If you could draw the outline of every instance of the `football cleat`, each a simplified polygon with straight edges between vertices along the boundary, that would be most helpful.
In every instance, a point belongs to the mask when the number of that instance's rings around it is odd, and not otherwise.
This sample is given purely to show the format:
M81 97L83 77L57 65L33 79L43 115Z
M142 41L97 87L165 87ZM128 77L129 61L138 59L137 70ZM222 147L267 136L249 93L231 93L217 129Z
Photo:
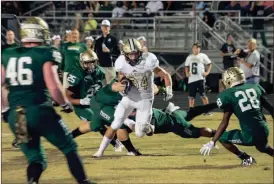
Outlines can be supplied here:
M21 148L20 147L16 139L15 138L12 142L12 148L19 149L17 148Z
M122 152L122 151L124 147L124 146L117 138L115 141L116 143L114 149L115 152Z
M174 103L170 102L169 102L168 106L165 108L165 112L169 114L170 115L175 111L181 108L179 106L175 106Z
M103 153L98 150L93 156L93 158L98 158L103 157Z
M242 160L241 165L245 167L245 166L249 166L257 163L255 159L252 157L250 156Z
M132 151L127 153L128 156L141 156L142 154L136 149Z

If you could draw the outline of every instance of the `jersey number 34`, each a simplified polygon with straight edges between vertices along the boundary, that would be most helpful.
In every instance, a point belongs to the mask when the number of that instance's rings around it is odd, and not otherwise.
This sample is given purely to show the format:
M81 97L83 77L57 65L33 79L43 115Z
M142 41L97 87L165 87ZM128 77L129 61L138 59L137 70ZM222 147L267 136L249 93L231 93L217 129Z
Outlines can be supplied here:
M32 70L28 68L24 68L24 64L32 64L32 60L31 57L23 57L17 58L13 57L9 59L6 71L6 78L8 78L11 86L26 85L31 85L33 82L33 75ZM17 64L17 68L16 66Z

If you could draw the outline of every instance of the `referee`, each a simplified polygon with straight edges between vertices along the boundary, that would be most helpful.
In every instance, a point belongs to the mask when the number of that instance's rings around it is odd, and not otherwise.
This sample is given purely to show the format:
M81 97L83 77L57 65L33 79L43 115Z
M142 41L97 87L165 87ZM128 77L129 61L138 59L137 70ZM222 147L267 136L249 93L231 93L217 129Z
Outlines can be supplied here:
M246 83L248 83L259 84L260 80L260 53L256 50L257 44L257 43L256 39L253 38L248 40L248 56L245 58L237 58L240 63L240 67L244 72L246 79Z
M114 63L117 58L120 54L120 51L117 39L112 35L110 33L110 24L109 20L103 20L101 24L102 35L97 38L95 42L95 45L94 50L96 53L98 57L100 66L104 69L106 78L106 84L110 83L112 79L116 78L116 72L114 67Z

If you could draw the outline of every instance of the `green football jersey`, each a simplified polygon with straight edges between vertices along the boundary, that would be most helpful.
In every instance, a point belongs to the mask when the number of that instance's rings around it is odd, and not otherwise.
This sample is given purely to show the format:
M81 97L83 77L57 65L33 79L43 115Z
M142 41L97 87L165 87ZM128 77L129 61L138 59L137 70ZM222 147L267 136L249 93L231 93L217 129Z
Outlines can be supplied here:
M6 73L6 83L8 86L9 92L8 96L9 106L12 108L20 105L25 106L38 105L47 102L51 102L48 91L45 84L44 80L43 71L43 66L45 62L50 61L56 64L60 63L62 59L60 52L57 51L49 47L43 46L39 46L30 48L18 47L5 49L2 55L2 63L5 69Z
M112 106L118 105L119 101L122 99L122 95L121 94L117 92L113 92L112 89L112 84L117 81L113 80L111 83L102 88L97 92L96 93L95 98L97 102L103 104L103 105Z
M69 90L73 92L73 98L80 99L84 98L88 96L93 96L102 86L102 80L106 79L105 78L105 75L101 68L97 66L95 69L96 70L92 73L88 73L83 70L84 69L75 69L70 72L67 79L69 84Z
M174 121L172 120L171 116L164 112L158 109L152 108L153 116L153 117L155 120L155 130L159 129L160 128L161 130L161 127L165 127L165 125L172 124L170 123Z
M217 104L220 108L224 108L228 107L232 109L235 116L239 119L242 130L246 130L247 131L252 130L256 127L260 125L265 123L264 117L262 111L260 101L261 96L265 93L265 91L260 85L256 84L242 84L244 85L239 85L225 90L220 93L217 98Z
M61 47L61 52L64 58L63 63L64 66L62 67L64 70L64 72L70 72L75 68L80 68L79 60L80 54L81 53L87 50L87 46L83 43L80 42L76 43L72 43L68 42L70 43L64 43Z

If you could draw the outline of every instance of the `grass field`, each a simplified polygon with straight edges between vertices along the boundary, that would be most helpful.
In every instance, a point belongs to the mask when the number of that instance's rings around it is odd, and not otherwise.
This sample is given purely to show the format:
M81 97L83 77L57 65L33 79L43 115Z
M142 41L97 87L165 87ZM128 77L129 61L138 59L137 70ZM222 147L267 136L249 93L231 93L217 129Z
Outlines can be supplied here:
M99 183L184 183L273 183L273 158L259 152L253 147L242 147L246 152L255 157L258 162L256 166L245 168L240 166L240 160L226 150L219 144L221 150L214 150L210 156L205 157L200 155L199 151L202 145L208 142L209 138L191 139L183 139L173 134L157 135L140 139L131 134L132 142L145 156L139 157L126 156L126 151L119 153L114 152L112 147L109 146L103 158L99 159L90 158L96 151L101 141L102 137L97 133L90 133L77 138L77 142L79 147L79 152L83 160L84 165L89 178ZM11 144L13 137L6 123L2 123L2 183L26 183L26 168L27 164L23 155L19 150L15 150L11 148ZM67 183L71 184L76 183L70 174L63 156L59 151L47 142L43 141L48 157L48 168L43 174L40 181L41 184L50 183L55 184ZM205 126L213 128L217 128L221 119L221 113L214 113L212 117L204 116L198 117L191 122L196 126ZM73 113L68 115L62 115L72 130L79 124L78 120ZM269 115L267 117L270 129L269 143L273 146L273 121ZM228 129L238 128L238 123L233 116Z

